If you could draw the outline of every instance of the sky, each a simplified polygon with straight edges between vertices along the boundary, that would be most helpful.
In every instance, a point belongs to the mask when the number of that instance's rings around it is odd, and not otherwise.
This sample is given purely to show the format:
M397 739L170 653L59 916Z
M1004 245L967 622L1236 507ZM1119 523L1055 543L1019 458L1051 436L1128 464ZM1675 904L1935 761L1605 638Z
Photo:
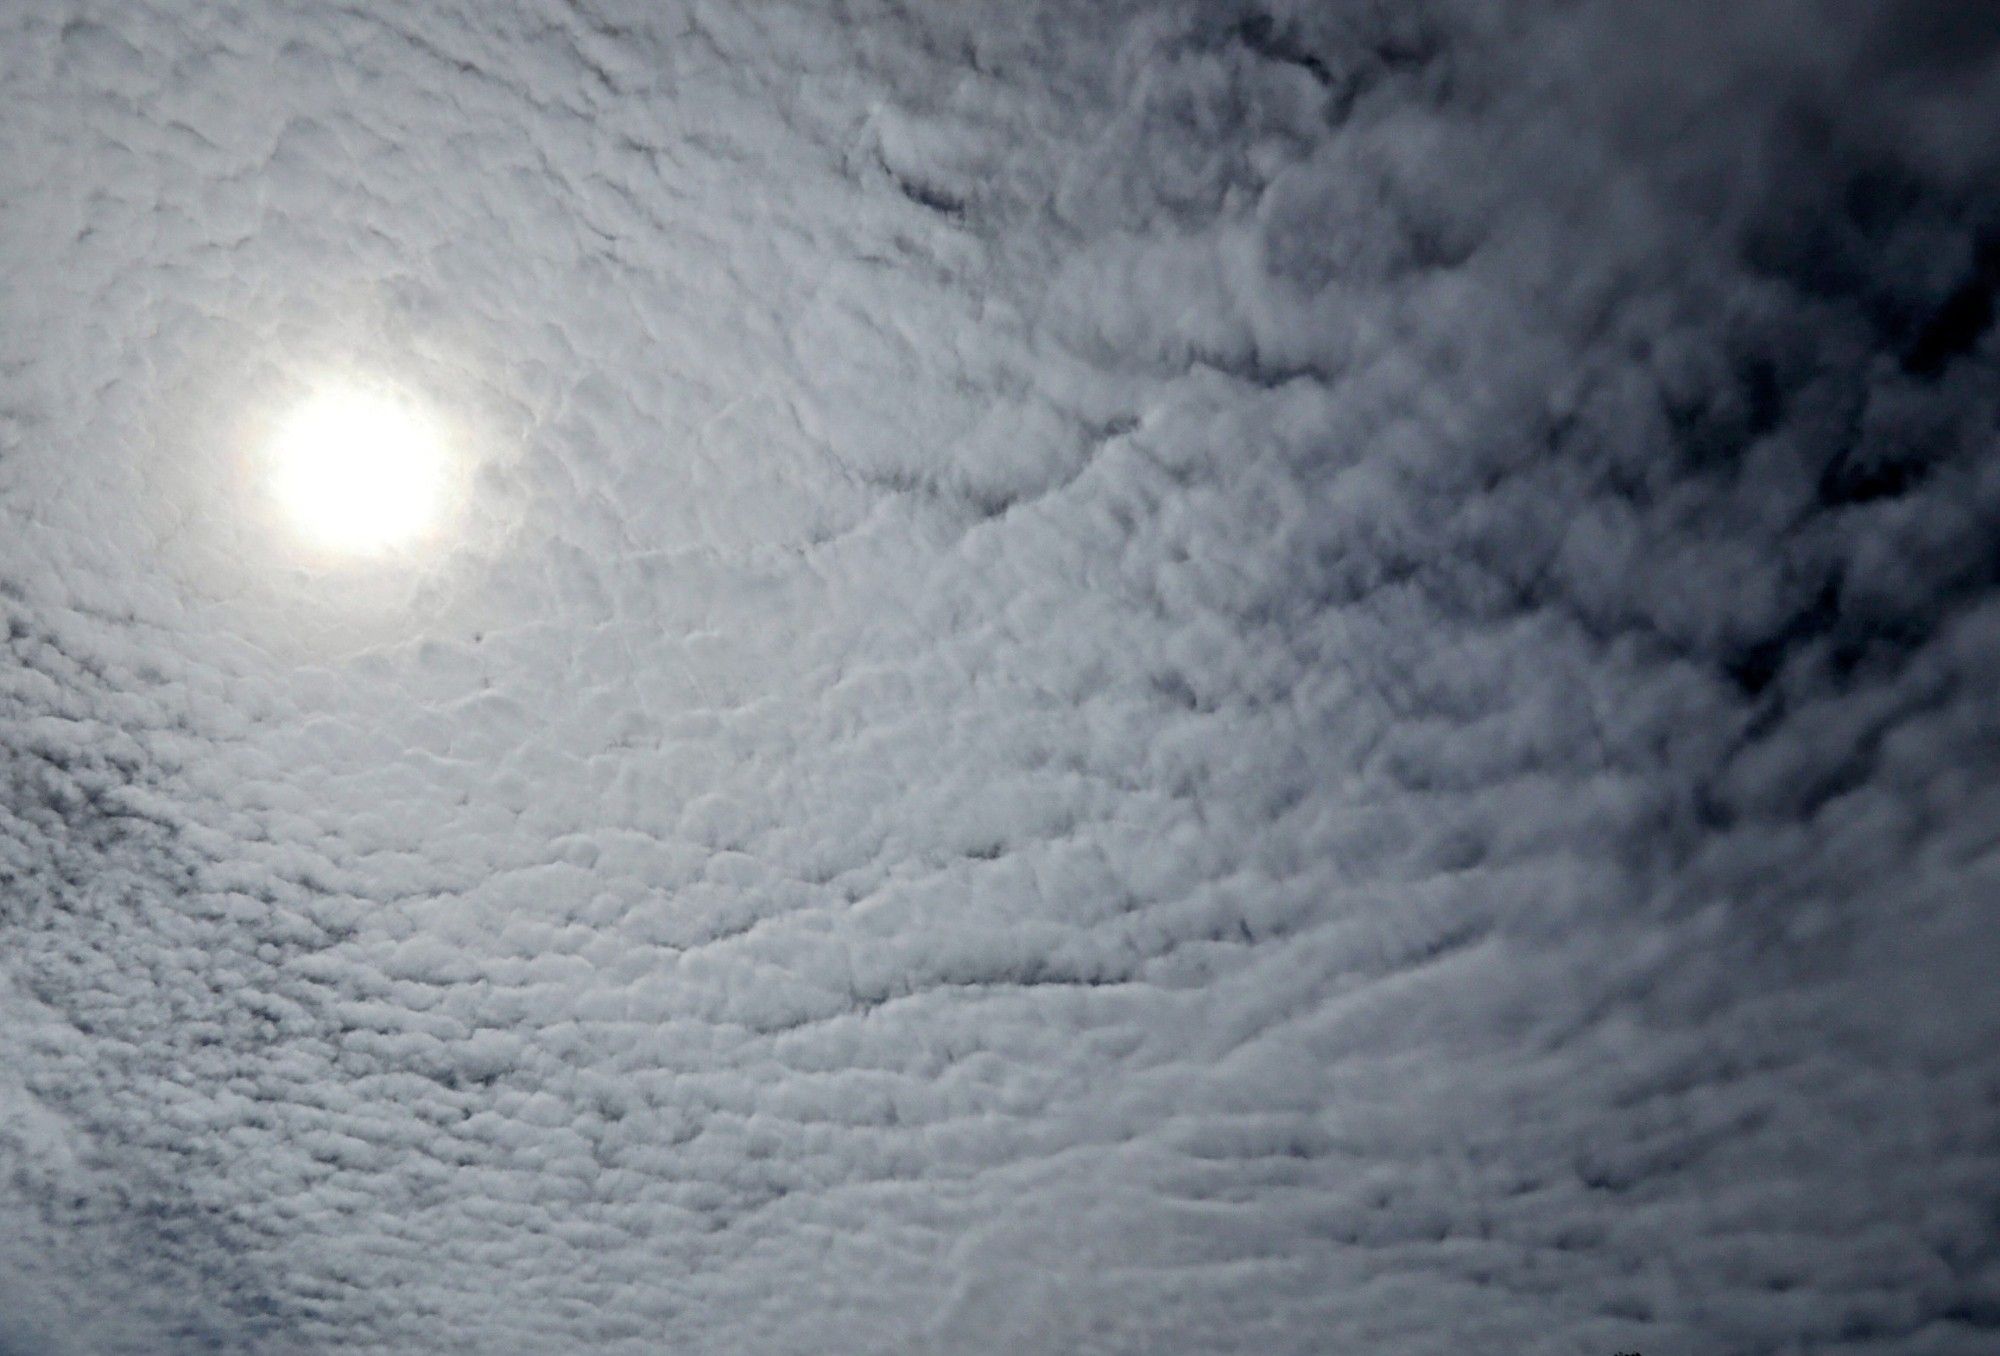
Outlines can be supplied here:
M0 0L0 1354L22 1356L611 1353L1570 1354L1987 1353L2000 1320L2000 264L2000 18L1956 0L1150 0L379 0ZM357 560L309 549L273 510L254 452L333 373L417 400L453 442L451 512L421 544Z

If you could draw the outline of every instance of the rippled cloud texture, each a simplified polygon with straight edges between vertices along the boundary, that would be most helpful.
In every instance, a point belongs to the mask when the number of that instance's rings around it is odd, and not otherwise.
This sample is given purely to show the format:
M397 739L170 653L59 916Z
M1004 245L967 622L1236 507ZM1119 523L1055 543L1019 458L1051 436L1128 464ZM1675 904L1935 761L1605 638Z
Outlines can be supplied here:
M1984 1353L2000 1324L2000 796L2000 349L2000 23L1962 3L710 3L56 3L0 2L0 615L0 1350L12 1356L118 1353ZM385 374L432 402L476 460L448 548L353 568L299 557L241 473L243 449L324 370Z

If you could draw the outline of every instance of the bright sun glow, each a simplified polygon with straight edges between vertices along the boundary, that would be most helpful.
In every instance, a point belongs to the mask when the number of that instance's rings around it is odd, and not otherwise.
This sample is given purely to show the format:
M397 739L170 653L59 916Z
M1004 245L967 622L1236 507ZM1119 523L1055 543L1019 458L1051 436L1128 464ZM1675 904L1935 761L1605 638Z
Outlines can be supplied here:
M300 533L320 547L345 554L369 555L414 542L436 523L446 492L447 457L438 428L419 408L389 392L358 385L342 385L318 390L281 423L269 448L269 486L275 498Z

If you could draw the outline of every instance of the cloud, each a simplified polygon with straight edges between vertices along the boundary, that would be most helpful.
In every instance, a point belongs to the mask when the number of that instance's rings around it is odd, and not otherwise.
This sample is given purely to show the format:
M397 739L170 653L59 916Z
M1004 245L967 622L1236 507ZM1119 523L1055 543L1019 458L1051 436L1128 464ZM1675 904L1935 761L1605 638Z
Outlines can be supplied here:
M18 117L0 156L7 335L0 339L0 921L0 1352L1789 1350L1973 1352L1996 1321L1996 756L2000 631L1992 139L2000 49L1951 4L1333 5L624 6L527 1L471 8L127 4L7 16L0 73ZM329 371L405 382L478 451L452 550L346 571L297 556L242 466L260 430Z

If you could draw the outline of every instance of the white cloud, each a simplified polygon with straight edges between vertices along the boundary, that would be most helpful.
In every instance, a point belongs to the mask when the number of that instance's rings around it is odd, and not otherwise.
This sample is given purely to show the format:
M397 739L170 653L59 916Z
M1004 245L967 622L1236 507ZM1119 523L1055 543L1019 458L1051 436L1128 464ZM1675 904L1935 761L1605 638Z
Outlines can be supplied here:
M528 0L470 10L128 4L4 19L0 359L0 887L0 1352L1974 1350L1994 1324L1994 954L1996 366L1977 308L1997 233L1990 146L1961 132L1992 112L1996 47L1940 5L1581 6L993 5L837 15L816 5L575 6ZM418 392L479 450L454 548L357 575L288 557L240 472L253 435L325 369L374 372Z

